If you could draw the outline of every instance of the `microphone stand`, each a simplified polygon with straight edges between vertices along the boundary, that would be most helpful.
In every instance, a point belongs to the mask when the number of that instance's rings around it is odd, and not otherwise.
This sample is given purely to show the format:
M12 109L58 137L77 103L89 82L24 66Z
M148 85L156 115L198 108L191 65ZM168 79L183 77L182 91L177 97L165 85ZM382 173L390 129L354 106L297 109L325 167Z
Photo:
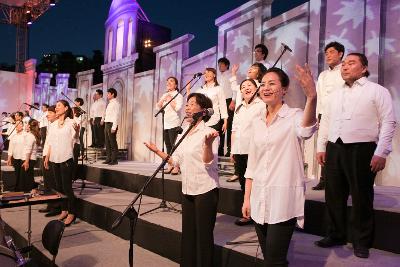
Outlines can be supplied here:
M164 152L164 140L165 120L165 110L168 105L190 84L194 79L199 78L193 83L196 84L201 76L194 75L192 79L184 86L180 89L178 91L171 99L164 104L154 116L155 117L157 117L160 113L162 116L162 152ZM159 209L163 209L163 211L168 211L181 212L181 211L175 208L169 203L170 207L167 206L167 203L165 199L165 171L163 167L161 171L162 193L162 198L161 202L158 207L152 209L141 214L142 215L153 212L154 211Z
M103 188L99 186L89 185L86 184L86 178L83 178L83 173L80 178L81 181L81 185L77 188L73 188L76 189L80 188L80 193L78 194L82 195L83 191L85 188L98 190L102 190ZM78 106L66 95L62 92L61 91L61 95L62 95L68 100L72 103L74 103L74 107L77 107L82 113L81 117L84 114L89 114L79 106ZM85 148L85 156L88 162L87 151L87 129L85 129L85 134L86 144L84 144ZM81 166L85 165L84 164L84 157L81 155ZM79 150L79 154L81 154L81 150L80 148ZM74 181L74 182L79 179L79 178L75 180Z
M197 122L196 120L193 120L189 127L179 140L174 146L171 151L167 156L157 168L153 174L146 180L144 184L135 197L131 202L125 209L121 215L113 222L111 229L112 231L116 228L121 224L124 217L128 218L130 222L130 236L129 259L129 267L133 267L133 247L134 235L137 223L138 217L138 213L135 208L134 205L138 200L140 198L138 210L140 211L141 199L144 194L144 192L148 186L158 173L159 171L163 169L166 163L167 163L171 156L179 146L187 135L193 129Z

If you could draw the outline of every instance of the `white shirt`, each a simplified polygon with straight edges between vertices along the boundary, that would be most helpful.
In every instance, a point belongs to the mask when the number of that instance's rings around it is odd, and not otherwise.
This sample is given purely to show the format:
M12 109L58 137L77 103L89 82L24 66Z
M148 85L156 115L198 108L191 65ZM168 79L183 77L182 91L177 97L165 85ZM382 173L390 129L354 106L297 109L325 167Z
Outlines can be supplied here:
M73 127L74 120L69 118L64 119L64 125L60 126L58 124L58 119L52 124L51 129L47 138L46 139L46 143L48 139L48 144L50 152L50 156L49 161L56 163L61 163L73 158L73 148L75 140L75 135L76 133Z
M30 154L30 160L36 160L37 158L37 144L35 136L32 133L28 132L30 133L25 133L24 148L24 153L25 155L24 160L26 159L26 155L29 154Z
M11 117L3 117L2 121L0 123L2 131L3 130L7 130L9 128L13 121L12 121Z
M116 130L117 129L120 111L120 105L116 98L114 98L110 100L107 106L105 113L104 122L111 122L112 124L112 130Z
M188 195L197 195L205 193L219 186L218 171L218 154L217 156L219 142L219 138L217 136L212 145L212 149L214 157L212 161L208 163L204 163L202 159L203 153L203 147L206 134L215 131L212 128L205 126L204 121L201 121L191 134L187 135L175 152L171 157L175 166L179 164L182 174L182 193ZM176 140L180 140L181 136L180 134Z
M256 223L261 224L274 224L288 220L296 217L299 226L303 227L305 195L305 181L302 144L304 139L310 138L317 128L317 124L305 128L301 126L303 114L302 109L291 108L284 104L278 112L276 116L269 126L266 125L266 121L265 114L253 120L247 169L244 177L253 179L250 198L251 216Z
M32 118L28 116L24 116L26 117L23 117L22 122L23 120L24 125L27 125L31 119Z
M244 100L242 103L243 104L238 111L234 116L233 120L232 129L233 137L231 151L232 154L248 154L249 152L250 138L252 133L251 128L252 121L256 118L260 116L264 116L266 109L266 104L259 98L256 96L249 106Z
M99 99L92 103L90 110L90 118L93 119L97 117L99 117L103 118L105 113L106 107L106 101L102 98Z
M47 117L48 111L44 111L46 112L42 112L40 117L39 120L39 128L47 127L49 124Z
M265 60L260 60L262 61L257 61L254 63L259 63L263 64L266 68L267 69L269 69L271 67L269 63Z
M227 119L228 117L225 95L221 87L222 86L215 86L214 84L210 86L204 85L200 88L195 91L198 93L200 93L205 95L211 99L213 106L214 113L206 124L206 126L212 126L217 124L220 120L221 119Z
M52 132L52 128L58 126L54 123L56 122L49 122L49 124L47 128L46 134L46 138L45 143L43 147L43 151L42 154L43 156L47 156L48 155L49 147L49 140L48 135L49 137L51 130Z
M324 110L331 98L329 96L333 91L343 86L344 82L341 75L341 63L332 69L330 68L320 73L317 83L317 114L324 114Z
M236 76L232 76L230 79L232 91L234 91L234 95L237 95L233 98L235 101L235 110L237 109L240 104L241 104L243 99L242 94L240 88L240 84L238 84ZM260 82L258 80L254 80L258 88L260 86Z
M340 137L343 143L372 142L377 142L377 147L374 154L381 157L387 157L392 150L391 144L395 129L396 122L393 110L392 98L388 90L378 84L371 82L367 78L363 77L358 80L350 87L345 84L340 88L332 93L325 113L321 120L318 141L317 152L325 152L327 141L334 142Z
M223 72L219 72L217 77L218 81L224 92L226 99L232 98L237 95L232 93L230 78L231 77L230 72L227 70Z
M6 134L7 132L7 137L8 135L7 139L10 140L11 140L12 136L16 134L16 129L15 129L18 123L23 123L22 121L18 122L18 121L13 124L11 123L8 128Z
M43 112L41 110L31 109L31 118L37 120L39 120Z
M12 156L15 159L24 160L26 159L25 148L25 134L27 134L23 131L19 132L21 133L16 133L11 136L9 146L8 152L8 156Z
M161 99L165 99L169 94L173 98L177 93L178 95L173 101L168 104L165 109L164 122L164 129L171 129L179 126L180 124L180 117L178 113L181 109L183 104L183 96L176 91L172 91L170 92L166 92L161 98ZM165 101L162 101L162 106L166 104L168 101L163 100ZM170 105L174 102L175 102L175 109Z

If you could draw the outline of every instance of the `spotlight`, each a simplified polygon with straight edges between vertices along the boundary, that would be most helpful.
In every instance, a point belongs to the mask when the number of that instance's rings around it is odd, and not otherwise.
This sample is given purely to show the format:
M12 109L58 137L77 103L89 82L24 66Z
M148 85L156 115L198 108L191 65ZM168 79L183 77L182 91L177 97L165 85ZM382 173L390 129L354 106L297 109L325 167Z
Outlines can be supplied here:
M32 25L32 15L30 10L27 10L26 13L26 17L27 25Z
M52 7L56 5L56 4L55 0L50 0L50 6L52 6Z
M151 42L153 42L149 39L147 40L145 40L144 43L144 47L147 48L151 47L152 46Z

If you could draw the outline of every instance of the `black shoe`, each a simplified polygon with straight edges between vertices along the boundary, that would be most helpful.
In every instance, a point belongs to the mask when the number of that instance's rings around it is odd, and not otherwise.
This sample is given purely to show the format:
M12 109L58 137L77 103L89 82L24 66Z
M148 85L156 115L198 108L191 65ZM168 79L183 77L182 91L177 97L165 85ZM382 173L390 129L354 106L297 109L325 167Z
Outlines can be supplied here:
M236 220L235 223L235 224L239 226L243 226L253 224L253 220L252 219L240 218Z
M119 163L116 161L112 161L107 164L109 165L116 165Z
M44 208L38 210L40 214L41 213L47 213L51 211L48 207Z
M56 216L60 214L61 214L61 210L57 209L53 210L52 210L45 214L45 217L51 217Z
M97 146L95 145L91 145L87 147L93 148Z
M369 250L368 248L360 247L355 247L354 250L354 254L356 257L363 258L368 258L369 256Z
M324 180L320 180L320 181L316 186L312 187L312 190L324 190L325 188L325 182Z
M231 155L230 151L226 151L228 152L225 154L225 157L230 157L230 153Z
M315 241L314 244L319 247L326 248L330 248L330 247L346 245L347 243L346 241L342 240L337 240L333 239L330 237L326 237L318 241Z
M70 223L67 224L65 223L64 222L65 226L65 227L69 227L71 224L75 223L77 217L75 215L73 219Z
M111 162L111 160L107 160L101 163L105 164L110 164Z

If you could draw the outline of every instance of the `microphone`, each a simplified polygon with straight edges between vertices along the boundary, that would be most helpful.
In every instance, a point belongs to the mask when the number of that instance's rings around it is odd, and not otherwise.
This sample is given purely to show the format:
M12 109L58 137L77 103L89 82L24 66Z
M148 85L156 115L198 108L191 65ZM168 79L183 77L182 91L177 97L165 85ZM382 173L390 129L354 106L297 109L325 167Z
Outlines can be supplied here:
M291 48L287 45L285 43L281 43L282 46L287 50L291 52L293 52Z
M195 74L194 73L194 78L200 77L204 74L200 72Z
M193 114L192 117L195 121L196 120L202 117L207 116L211 116L215 113L214 112L213 108L207 108L209 109L205 109L199 112Z
M38 110L40 109L36 107L27 103L22 103L30 107L31 108Z

